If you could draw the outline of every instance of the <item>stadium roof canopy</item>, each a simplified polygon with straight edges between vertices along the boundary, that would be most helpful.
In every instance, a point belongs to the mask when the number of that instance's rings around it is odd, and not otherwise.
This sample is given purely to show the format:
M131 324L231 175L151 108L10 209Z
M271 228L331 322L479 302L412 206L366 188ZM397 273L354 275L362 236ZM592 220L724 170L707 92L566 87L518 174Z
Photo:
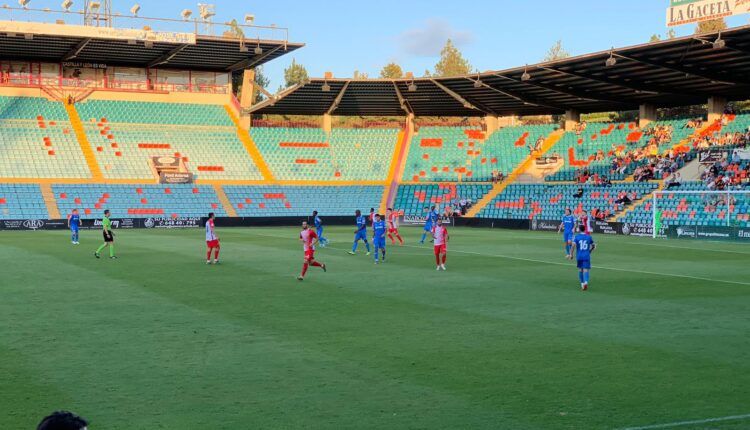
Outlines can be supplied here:
M710 96L726 97L730 101L750 98L750 25L721 31L720 43L714 43L719 37L717 33L685 37L587 54L557 61L457 77L404 79L395 80L313 79L308 83L292 87L251 108L251 112L261 114L403 115L407 113L424 116L467 116L556 114L571 110L589 112L638 109L641 104L652 104L660 107L699 104L705 103Z
M140 41L82 35L78 36L69 31L57 33L51 31L41 34L28 35L0 30L0 60L29 61L48 62L52 63L71 62L105 63L109 66L148 67L194 70L217 72L226 72L256 67L301 47L305 44L276 40L245 39L241 44L240 39L214 36L197 35L194 43L182 43L153 41L148 48ZM255 52L259 45L262 51Z

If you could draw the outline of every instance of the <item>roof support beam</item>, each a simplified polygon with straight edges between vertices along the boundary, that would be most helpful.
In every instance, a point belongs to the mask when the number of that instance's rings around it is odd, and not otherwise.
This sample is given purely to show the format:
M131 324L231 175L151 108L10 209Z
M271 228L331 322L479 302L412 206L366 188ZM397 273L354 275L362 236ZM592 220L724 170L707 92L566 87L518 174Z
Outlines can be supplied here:
M338 106L343 98L348 87L351 81L346 81L342 88L339 92L337 96L327 112L328 115L331 115L338 107Z
M408 101L404 98L395 81L392 81L393 86L401 107L406 113L408 115L413 115L413 111Z
M484 114L498 115L493 111L485 107L478 103L469 101L457 93L443 85L434 79L430 79L431 82L447 94L451 96L465 107L465 108L477 110L486 113Z
M149 68L155 67L167 63L183 50L189 46L188 44L183 44L176 47L170 51L158 58L150 62L146 67Z
M576 72L561 70L562 69L543 66L536 66L537 68L548 71L570 76L615 86L633 91L637 93L645 93L654 95L663 94L674 94L674 92L651 86L646 86L638 84L625 83L612 79L600 77L595 77Z
M475 83L479 81L480 85L495 92L514 99L526 105L545 107L558 110L565 110L565 108L563 107L529 98L521 94L514 91L504 89L500 89L480 80L476 80L466 76L466 79Z
M617 53L613 53L613 56L659 68L702 78L715 82L729 85L740 84L750 84L750 81L745 80L729 76L722 77L701 71L692 69L694 68L664 63L657 60L646 59Z
M622 100L617 100L608 96L597 93L590 93L583 91L579 91L564 89L559 87L538 82L533 82L530 80L525 81L519 80L500 74L496 74L495 76L518 83L544 89L577 98L583 101L603 101L620 104L623 103Z
M275 95L272 95L266 99L256 104L245 110L245 113L251 114L259 110L269 106L273 106L277 102L288 96L304 86L304 84L296 84L286 89L281 91Z
M85 48L92 40L91 38L86 38L82 40L74 47L67 53L62 57L61 61L69 61L76 58Z
M251 68L260 63L273 54L284 47L281 44L271 49L266 50L263 54L249 58L244 59L228 67L225 71L233 72L242 69L246 69Z

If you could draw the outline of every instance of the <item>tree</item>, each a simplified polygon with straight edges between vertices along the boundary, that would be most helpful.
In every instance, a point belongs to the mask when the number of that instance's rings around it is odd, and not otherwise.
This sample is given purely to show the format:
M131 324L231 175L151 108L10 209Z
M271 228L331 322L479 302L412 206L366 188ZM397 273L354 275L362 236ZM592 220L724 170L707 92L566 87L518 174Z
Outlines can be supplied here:
M232 86L234 94L239 97L242 91L244 70L239 70L232 73ZM262 65L255 69L255 85L268 89L271 83L270 79L264 74ZM261 92L257 91L254 98L253 104L263 101L265 97Z
M561 40L558 40L548 51L542 61L546 62L558 60L570 57L570 54L563 48Z
M355 70L353 73L353 79L360 79L365 80L363 79L368 79L369 77L368 73L364 72L360 72L359 70Z
M438 63L436 64L433 76L438 77L465 75L469 74L471 72L472 68L469 62L464 58L459 50L453 43L451 39L448 39L445 46L441 51L441 57Z
M380 78L387 79L401 79L404 75L402 68L398 64L391 62L383 67L380 73Z
M223 33L223 36L227 38L231 38L244 39L245 36L244 31L240 26L237 20L233 19L232 21L227 24L229 29Z
M695 34L713 33L721 31L726 29L727 27L726 21L722 18L701 22L700 21L696 27Z
M308 73L306 69L303 65L296 63L296 59L293 59L291 65L284 70L284 74L285 82L287 88L297 84L301 84L307 82L309 79Z
M426 69L423 75L423 77L430 78L428 77L432 77L432 75L430 71L431 70Z
M667 37L667 39L673 39L677 37L675 29L674 30L673 28L668 30L666 35Z
M657 34L653 34L650 38L649 42L651 43L660 41L661 39L660 35Z

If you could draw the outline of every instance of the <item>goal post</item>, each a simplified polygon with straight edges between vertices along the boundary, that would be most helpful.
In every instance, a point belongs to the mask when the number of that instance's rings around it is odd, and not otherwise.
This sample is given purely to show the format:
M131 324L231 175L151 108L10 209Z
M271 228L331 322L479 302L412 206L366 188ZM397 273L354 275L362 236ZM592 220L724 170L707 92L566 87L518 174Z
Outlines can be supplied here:
M652 238L663 237L674 237L707 238L714 236L718 239L734 236L745 239L750 232L750 190L724 190L720 191L700 190L671 190L666 189L653 192L651 203L651 223L653 231Z

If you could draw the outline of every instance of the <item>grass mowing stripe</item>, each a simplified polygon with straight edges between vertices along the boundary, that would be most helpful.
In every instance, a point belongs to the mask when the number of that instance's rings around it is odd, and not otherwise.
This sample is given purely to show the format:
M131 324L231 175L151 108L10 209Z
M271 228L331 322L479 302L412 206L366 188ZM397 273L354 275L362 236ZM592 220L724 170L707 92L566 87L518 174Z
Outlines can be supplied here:
M746 414L742 415L738 415L698 420L684 421L670 423L650 425L644 426L623 428L618 430L650 430L670 428L681 427L685 426L706 424L718 422L742 420L750 419L750 414Z

